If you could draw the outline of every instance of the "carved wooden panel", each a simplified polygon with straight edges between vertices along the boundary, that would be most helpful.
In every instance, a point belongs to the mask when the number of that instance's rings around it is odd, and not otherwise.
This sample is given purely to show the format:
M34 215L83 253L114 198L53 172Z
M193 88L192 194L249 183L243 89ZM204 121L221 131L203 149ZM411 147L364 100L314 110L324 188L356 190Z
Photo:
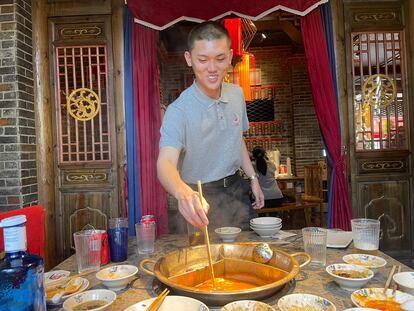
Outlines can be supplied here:
M407 158L387 159L382 159L357 159L358 165L358 174L383 174L396 172L401 173L407 171Z
M65 40L72 40L81 39L79 40L88 39L95 39L105 40L105 26L103 22L91 22L89 23L72 23L74 24L67 23L57 24L55 27L55 43L59 41Z
M65 258L71 255L71 241L72 237L70 235L70 216L78 209L88 207L100 210L105 215L108 220L111 216L112 200L114 193L112 189L107 191L70 192L64 192L60 193L59 216L60 228L61 228L60 232L61 236L59 240L61 241L61 251ZM90 215L86 213L78 216L82 218L76 220L78 224L93 224L96 229L102 229L106 228L106 224L103 223L102 217L96 214ZM77 230L82 230L83 226L79 225Z
M368 6L363 4L359 5L352 5L349 10L350 16L348 17L351 28L354 30L363 28L364 29L368 29L374 27L383 26L387 26L392 28L401 26L403 23L402 11L400 5L390 4L392 5L385 4L381 4L373 8L372 5Z
M365 217L381 220L380 249L390 254L396 253L400 256L410 254L410 238L411 234L410 219L409 183L407 179L400 181L387 181L365 182L358 182L359 207L358 205L359 215L354 215L354 218L359 217Z
M86 169L84 170L65 170L61 172L62 176L61 181L62 186L79 185L79 184L84 185L98 185L107 184L111 183L112 179L111 172L109 169Z

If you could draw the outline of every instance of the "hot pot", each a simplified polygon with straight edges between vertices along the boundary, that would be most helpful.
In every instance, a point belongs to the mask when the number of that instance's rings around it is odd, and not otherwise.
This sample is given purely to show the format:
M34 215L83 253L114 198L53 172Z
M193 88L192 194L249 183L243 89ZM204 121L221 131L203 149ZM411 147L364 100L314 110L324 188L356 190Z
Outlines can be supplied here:
M254 247L260 243L248 243L236 244L212 244L211 248L215 277L229 277L257 285L248 289L220 290L202 289L194 287L210 278L206 248L204 245L180 249L169 253L157 260L145 259L140 262L140 268L145 272L156 277L159 281L179 295L189 296L202 301L211 306L220 306L236 300L251 299L258 300L267 298L280 290L299 273L300 268L308 264L311 259L307 253L299 253L289 254L271 246L274 254L267 264L258 263L253 260ZM299 264L295 257L306 257L305 263ZM148 264L153 264L153 270L149 270Z

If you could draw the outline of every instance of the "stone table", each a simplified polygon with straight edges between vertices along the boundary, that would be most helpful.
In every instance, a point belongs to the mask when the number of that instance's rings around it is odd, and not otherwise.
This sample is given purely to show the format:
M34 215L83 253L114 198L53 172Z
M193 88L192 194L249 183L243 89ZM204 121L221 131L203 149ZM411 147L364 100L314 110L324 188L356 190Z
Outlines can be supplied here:
M280 292L264 301L277 309L277 302L280 297L287 294L296 293L307 293L321 296L329 300L334 303L338 311L354 306L350 298L351 292L342 289L333 281L325 270L325 267L317 267L309 265L301 269L294 282L290 282L290 286L286 286ZM137 279L130 284L127 288L117 293L118 297L114 303L112 310L115 311L122 310L140 301L153 297L157 295L154 289L154 278L139 270L137 275ZM300 234L294 237L288 238L286 241L274 239L263 239L258 236L252 231L244 231L237 238L235 243L239 242L254 241L270 243L289 253L299 252L303 251L303 242ZM188 247L188 240L186 235L166 235L157 239L154 254L146 257L156 259L178 248ZM387 261L387 265L383 268L379 268L373 279L368 284L369 287L382 287L392 266L396 264L402 265L402 271L412 271L411 269L385 254L380 252L379 256L383 257ZM356 253L352 245L345 249L327 249L327 265L342 262L342 258L345 254ZM136 239L131 237L129 241L128 261L122 263L138 266L140 261L145 258L137 254ZM54 268L61 269L70 271L72 275L77 272L76 257L72 256ZM90 282L90 289L104 288L93 274L86 276ZM210 237L213 243L220 243L217 236L211 233ZM211 308L212 311L221 310L218 308ZM57 310L51 307L47 310ZM113 262L108 265L114 265Z

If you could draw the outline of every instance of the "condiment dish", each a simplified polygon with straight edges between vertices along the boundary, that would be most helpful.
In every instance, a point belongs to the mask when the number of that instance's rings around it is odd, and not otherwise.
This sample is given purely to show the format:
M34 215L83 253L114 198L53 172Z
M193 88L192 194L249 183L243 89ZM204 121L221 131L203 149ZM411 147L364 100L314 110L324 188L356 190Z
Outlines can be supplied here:
M236 239L237 235L241 232L241 229L237 227L223 227L215 229L215 233L221 238L223 242L232 242Z
M99 311L110 310L111 306L117 297L116 293L110 290L102 289L95 290L89 290L71 297L63 303L63 309L66 311L77 311L84 310L95 311Z
M138 271L138 267L131 265L116 265L103 269L96 273L96 278L99 280L108 288L115 291L120 290L124 288L134 279L135 275Z
M404 292L414 295L414 272L402 272L394 274L393 279L398 285L398 288Z
M326 271L341 288L348 290L353 291L363 286L370 280L374 277L374 273L369 269L357 265L343 264L333 264L326 267Z

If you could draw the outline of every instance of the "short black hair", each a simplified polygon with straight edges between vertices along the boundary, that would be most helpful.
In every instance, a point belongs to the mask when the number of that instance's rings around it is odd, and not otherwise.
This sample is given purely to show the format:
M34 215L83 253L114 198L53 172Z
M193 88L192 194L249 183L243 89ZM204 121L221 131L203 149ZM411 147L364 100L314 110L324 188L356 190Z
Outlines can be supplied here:
M202 23L201 23L194 27L189 33L187 41L187 45L188 51L192 50L194 46L194 42L197 40L205 40L210 41L220 39L224 37L228 42L230 48L231 42L230 36L226 28L221 24L217 22L213 21L207 21Z

